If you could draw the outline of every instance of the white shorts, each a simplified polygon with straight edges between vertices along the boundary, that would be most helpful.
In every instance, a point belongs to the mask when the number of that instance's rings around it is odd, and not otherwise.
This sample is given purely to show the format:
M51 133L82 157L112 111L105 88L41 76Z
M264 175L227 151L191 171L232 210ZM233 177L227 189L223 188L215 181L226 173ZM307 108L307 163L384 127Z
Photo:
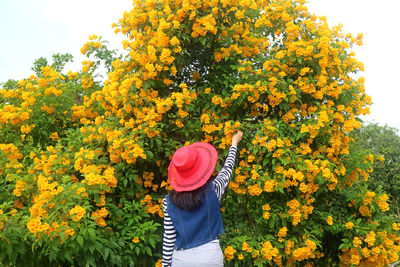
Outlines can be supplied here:
M217 239L205 244L200 246L189 249L183 250L174 250L172 257L172 267L223 267L223 254L221 249L220 244L218 239Z

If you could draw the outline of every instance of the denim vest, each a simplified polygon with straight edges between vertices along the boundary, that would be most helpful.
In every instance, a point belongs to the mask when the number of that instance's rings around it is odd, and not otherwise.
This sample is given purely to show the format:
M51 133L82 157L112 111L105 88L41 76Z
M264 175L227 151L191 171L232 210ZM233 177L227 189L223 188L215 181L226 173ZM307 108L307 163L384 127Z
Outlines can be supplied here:
M201 197L202 205L197 209L193 211L190 211L179 208L177 206L170 202L169 195L166 197L167 203L167 209L177 233L175 244L175 250L183 250L199 246L207 243L220 237L224 232L220 210L220 207L218 199L211 182L207 182L205 190L205 194Z

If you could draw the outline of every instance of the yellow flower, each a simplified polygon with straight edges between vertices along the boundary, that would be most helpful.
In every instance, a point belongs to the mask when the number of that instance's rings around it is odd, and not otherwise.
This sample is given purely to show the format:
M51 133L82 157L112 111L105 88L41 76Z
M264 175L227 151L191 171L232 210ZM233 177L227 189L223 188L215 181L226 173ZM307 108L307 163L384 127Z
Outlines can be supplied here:
M352 222L347 222L346 224L346 228L349 229L351 229L354 225L354 223Z
M78 72L75 72L69 71L68 70L67 75L69 79L74 79L78 76Z
M244 241L242 245L242 250L249 252L252 252L252 249L246 241Z
M55 111L54 107L48 107L48 106L44 104L41 108L44 112L45 111L50 114L54 113L54 109Z
M262 210L270 210L270 206L268 203L262 206Z
M36 235L38 233L42 231L41 225L42 227L41 219L39 218L32 218L28 221L27 226L30 232Z
M21 125L20 129L21 133L23 133L28 134L31 130L32 127L28 125Z
M271 214L267 211L263 213L263 218L267 220L269 219L270 215Z
M185 118L189 113L181 109L178 110L178 114L181 118Z
M362 216L371 216L370 211L368 207L364 205L362 205L361 207L360 205L359 211Z
M287 229L288 231L287 227L284 227L280 229L278 233L278 236L281 237L285 237L287 233Z
M175 122L178 127L180 128L184 127L184 123L183 125L182 121L178 120L175 120L177 121Z
M368 191L365 196L363 200L363 204L366 205L367 205L371 204L372 200L375 196L375 193L370 191Z
M170 44L173 46L181 44L180 43L179 39L175 36L170 39Z
M269 192L274 192L274 187L278 184L273 180L266 180L264 186L264 191Z
M232 246L227 246L229 247L226 247L224 251L224 255L228 261L232 260L234 257L234 255L236 251Z
M376 202L382 211L389 211L390 208L388 203L385 201L387 201L389 197L385 194L384 194L380 196L379 196L377 201L376 199Z
M298 261L306 260L307 259L316 257L313 251L310 247L306 246L307 247L302 247L298 248L293 251L293 258L297 260Z
M67 239L68 237L74 235L75 233L74 229L70 228L66 230L65 231L65 235Z
M14 216L19 212L15 209L12 209L11 211L11 215Z
M376 236L374 232L372 231L370 231L366 236L366 237L364 241L364 242L368 244L369 247L373 246L375 242L376 239L375 238Z
M287 203L288 208L289 206L290 208L290 209L294 210L298 208L300 205L299 201L295 199L292 200Z
M59 139L58 133L57 132L53 132L49 137L50 139L55 140Z
M140 238L136 236L136 238L135 236L132 240L133 243L137 243L141 240L138 239Z
M84 208L79 205L75 205L74 208L71 209L69 213L70 213L71 216L73 216L72 220L76 222L78 221L85 215L86 211Z
M266 242L262 244L261 254L263 255L265 259L270 260L272 260L272 258L277 256L279 252L279 250L277 248L273 247L270 241L266 241Z
M15 188L13 192L15 196L19 197L19 195L20 197L23 190L24 192L26 185L27 187L27 183L21 180L17 180Z
M89 36L89 40L93 40L98 39L98 36L95 34Z
M168 49L164 48L164 50L163 48L160 56L160 60L161 62L166 64L169 65L173 62L175 58L171 56L171 51Z
M369 249L365 247L361 250L361 251L364 258L368 258L370 255L371 254Z
M351 264L358 265L360 262L360 258L358 254L353 254L352 256L351 254L351 258L350 262Z
M90 77L86 78L88 77L82 77L81 81L82 85L83 88L85 89L89 89L93 84L93 79Z
M261 194L263 190L257 185L259 184L255 184L251 186L248 186L248 190L249 194L253 196L257 196Z
M316 248L316 243L313 241L309 239L307 239L305 243L307 247L308 247L312 250L314 251Z
M156 262L155 266L158 267L162 267L162 259L160 259Z
M328 216L326 220L326 221L328 224L329 225L333 225L333 220L332 216Z
M361 246L362 241L357 237L356 236L353 240L353 245L356 249L360 244Z

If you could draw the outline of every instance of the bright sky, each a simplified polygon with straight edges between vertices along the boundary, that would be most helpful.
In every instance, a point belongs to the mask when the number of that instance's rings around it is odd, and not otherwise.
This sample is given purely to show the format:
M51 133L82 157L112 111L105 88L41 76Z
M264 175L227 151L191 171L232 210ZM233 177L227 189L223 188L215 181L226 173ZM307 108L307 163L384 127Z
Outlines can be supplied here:
M132 0L62 0L16 0L10 1L0 0L0 82L4 82L10 79L20 79L28 77L32 73L31 68L35 59L42 57L50 58L53 53L72 53L75 63L66 66L67 69L78 70L83 59L80 49L87 40L89 35L96 34L109 41L112 48L122 49L120 43L123 38L122 34L115 35L111 27L112 22L117 22L124 11L129 10L132 4ZM400 56L398 49L400 42L400 36L396 30L400 24L398 20L399 0L322 0L308 0L309 11L319 16L326 16L331 27L341 23L344 27L344 32L353 34L364 33L364 45L355 49L356 57L364 63L365 70L362 74L366 80L366 91L372 98L371 114L362 119L370 122L374 121L382 125L386 124L400 129L400 85L398 81Z

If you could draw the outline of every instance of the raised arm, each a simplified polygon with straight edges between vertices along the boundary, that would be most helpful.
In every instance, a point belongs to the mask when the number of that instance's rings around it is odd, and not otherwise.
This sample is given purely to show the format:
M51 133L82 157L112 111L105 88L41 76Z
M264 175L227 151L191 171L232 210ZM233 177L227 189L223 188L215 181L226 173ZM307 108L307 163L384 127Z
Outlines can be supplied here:
M239 130L232 138L232 146L231 146L223 167L216 177L213 181L213 186L219 200L220 200L229 182L232 175L234 165L237 151L237 146L240 141L242 138L243 133Z

